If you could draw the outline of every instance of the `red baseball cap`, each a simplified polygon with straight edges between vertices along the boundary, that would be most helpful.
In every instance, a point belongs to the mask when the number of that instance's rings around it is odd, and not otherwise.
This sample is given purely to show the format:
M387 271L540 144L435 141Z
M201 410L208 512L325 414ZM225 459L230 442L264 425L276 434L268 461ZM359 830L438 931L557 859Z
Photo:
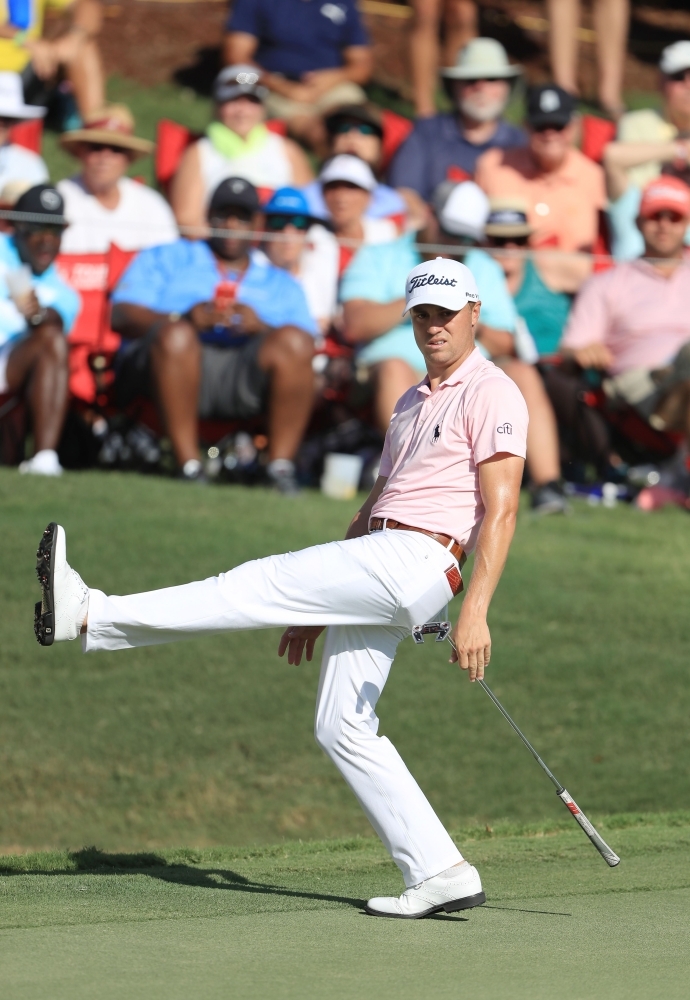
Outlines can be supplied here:
M676 212L684 217L690 217L690 187L680 179L670 176L661 176L647 184L643 192L639 212L640 218L650 218L658 212L666 210Z

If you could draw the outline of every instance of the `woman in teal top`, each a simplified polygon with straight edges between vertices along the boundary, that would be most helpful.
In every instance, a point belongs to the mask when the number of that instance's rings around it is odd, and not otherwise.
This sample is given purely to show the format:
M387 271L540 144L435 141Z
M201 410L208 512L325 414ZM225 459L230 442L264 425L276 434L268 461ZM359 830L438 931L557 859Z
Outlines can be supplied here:
M556 353L569 313L572 301L572 296L564 292L553 290L546 285L532 259L516 261L522 271L522 279L516 292L510 286L511 282L506 275L518 314L526 321L540 357L552 355Z
M592 266L586 254L550 254L546 252L537 260L517 255L495 255L503 270L518 313L525 321L540 358L556 354L569 313L573 296L588 275ZM485 228L488 246L497 249L516 250L526 247L532 230L527 220L527 209L519 199L502 199L492 202L492 209Z

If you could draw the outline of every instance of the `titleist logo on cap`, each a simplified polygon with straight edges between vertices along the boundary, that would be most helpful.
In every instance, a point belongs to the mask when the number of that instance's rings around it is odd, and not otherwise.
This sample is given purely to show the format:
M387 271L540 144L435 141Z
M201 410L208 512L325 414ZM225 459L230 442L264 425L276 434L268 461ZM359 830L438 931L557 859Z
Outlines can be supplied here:
M438 277L432 274L428 274L418 275L411 279L409 287L410 292L417 288L429 285L441 285L453 287L457 285L457 279L442 276Z

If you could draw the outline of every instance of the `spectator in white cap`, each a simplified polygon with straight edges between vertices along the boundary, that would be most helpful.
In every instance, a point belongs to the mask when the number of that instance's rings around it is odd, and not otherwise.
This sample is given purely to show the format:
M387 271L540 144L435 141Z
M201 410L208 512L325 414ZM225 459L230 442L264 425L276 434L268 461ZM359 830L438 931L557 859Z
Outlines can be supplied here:
M269 197L277 189L288 186L303 186L313 179L313 173L305 153L294 141L272 132L267 129L265 103L269 90L260 82L260 73L253 65L231 65L222 70L214 82L213 93L215 117L203 138L189 146L183 155L172 183L170 195L174 213L180 226L196 227L201 237L205 231L207 208L211 195L221 181L229 177L241 177L253 184L262 196Z
M494 147L505 148L524 146L527 139L522 129L508 123L502 117L511 93L511 87L521 74L520 68L509 63L505 50L495 39L477 37L460 52L456 65L441 71L444 84L454 106L453 112L417 120L413 131L398 151L389 171L389 181L395 188L412 188L427 202L442 181L470 179L474 176L477 160L483 153Z
M358 247L363 244L383 243L397 239L398 231L394 222L386 218L372 218L366 214L377 182L369 165L355 155L341 154L335 156L323 166L319 176L323 197L330 216L331 224L336 237L342 241L340 252L340 274L344 272Z
M10 182L23 181L28 187L48 181L49 177L47 168L42 158L37 154L11 142L10 137L11 128L23 121L42 118L46 112L45 108L28 105L24 102L21 79L16 72L0 72L0 189Z
M486 225L490 214L490 204L484 193L474 182L464 182L455 186L442 185L434 198L443 242L468 248L464 256L464 263L474 275L482 305L475 333L477 344L485 355L493 360L517 385L526 401L530 419L527 441L527 467L529 472L532 508L536 514L565 513L567 505L560 483L559 443L555 416L538 371L534 366L538 355L528 329L518 314L500 264L483 250L473 248L484 242Z
M636 223L643 188L662 173L676 176L690 184L690 40L681 40L665 48L660 58L660 87L663 97L663 115L650 108L630 112L623 116L618 125L617 140L606 147L604 154L613 254L619 260L634 259L642 254L644 242ZM686 241L690 244L690 233Z

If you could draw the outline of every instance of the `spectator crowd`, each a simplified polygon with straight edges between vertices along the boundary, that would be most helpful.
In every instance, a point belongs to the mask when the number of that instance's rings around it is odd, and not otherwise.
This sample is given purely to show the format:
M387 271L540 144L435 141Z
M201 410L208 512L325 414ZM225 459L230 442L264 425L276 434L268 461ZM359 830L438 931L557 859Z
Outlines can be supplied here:
M179 151L171 181L158 192L127 175L136 159L154 152L154 144L139 137L128 107L106 104L97 42L101 10L96 0L78 0L70 6L68 30L54 42L41 39L40 3L0 29L0 444L3 459L28 474L59 475L64 464L158 462L163 437L178 476L196 483L218 474L262 477L287 496L316 475L325 451L360 452L371 477L383 435L400 396L424 377L424 362L403 309L405 276L426 257L450 256L463 260L475 275L482 303L476 347L516 381L530 413L526 477L536 513L566 512L567 493L605 482L649 508L670 500L690 507L690 39L667 46L659 63L660 110L625 112L615 79L602 77L602 103L617 120L607 143L593 153L570 71L553 72L558 81L525 88L522 71L496 39L477 37L474 3L416 5L415 36L423 42L414 65L418 115L413 124L369 102L365 88L372 75L372 50L354 0L317 6L298 0L234 0L224 43L225 64L213 86L213 121ZM14 140L21 123L39 122L57 91L68 96L60 145L75 161L74 175L52 186L41 155ZM451 110L433 113L427 56L443 17L458 45L437 72ZM515 123L516 88L524 88L525 120ZM34 454L21 454L30 427Z

